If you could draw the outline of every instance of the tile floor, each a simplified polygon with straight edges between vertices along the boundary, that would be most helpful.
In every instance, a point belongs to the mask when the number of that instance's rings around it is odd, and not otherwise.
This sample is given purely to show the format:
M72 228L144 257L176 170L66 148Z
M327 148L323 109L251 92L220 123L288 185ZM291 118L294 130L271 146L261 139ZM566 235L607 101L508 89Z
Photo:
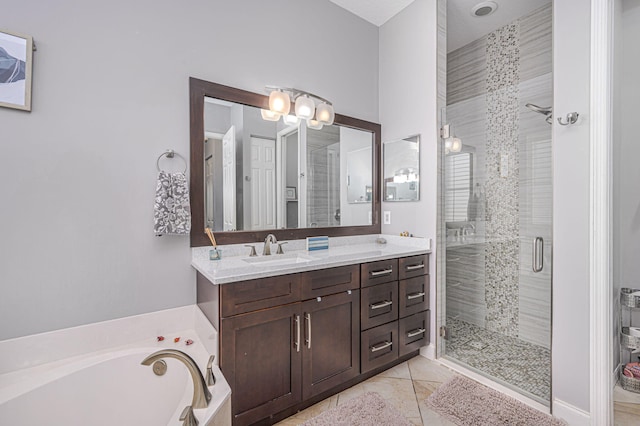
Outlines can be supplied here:
M455 425L426 407L424 400L445 381L457 374L451 370L421 356L416 356L410 360L377 375L342 392L326 399L278 423L277 426L297 426L329 409L367 392L376 392L399 409L412 424L418 425L441 426L453 426Z
M451 370L421 356L417 356L412 359L322 401L280 422L275 426L297 426L327 410L369 391L377 392L385 399L401 410L410 422L416 425L443 426L455 426L454 424L426 407L424 401L432 393L445 381L457 374ZM640 395L625 391L617 386L614 392L615 419L614 426L635 426L640 425Z
M614 426L633 426L640 425L640 394L627 391L623 389L618 385L614 389L613 397L614 403Z
M524 391L530 397L544 404L548 404L550 397L551 375L551 354L549 350L543 347L526 342L520 339L503 335L454 318L447 317L447 326L450 336L446 344L446 354L464 365L480 371L494 378Z

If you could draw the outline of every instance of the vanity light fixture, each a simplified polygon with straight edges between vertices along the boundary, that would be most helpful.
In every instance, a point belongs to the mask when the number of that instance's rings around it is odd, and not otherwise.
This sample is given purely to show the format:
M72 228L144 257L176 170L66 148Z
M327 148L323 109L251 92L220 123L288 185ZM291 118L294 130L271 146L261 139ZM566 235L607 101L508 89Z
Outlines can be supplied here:
M295 117L299 120L307 120L307 126L316 129L321 129L323 125L332 125L336 116L331 102L323 98L308 92L298 89L273 86L266 86L266 89L269 93L269 106L270 112L278 114L283 117L284 124L293 125L297 124L292 117L288 115L293 101L295 105L294 109L295 113ZM265 113L262 117L269 121L269 118L265 118Z
M273 90L269 96L269 108L272 112L277 113L282 115L286 115L290 112L291 101L288 93L284 91L280 90Z
M313 118L315 111L315 104L313 100L306 95L302 95L297 98L295 102L295 115L301 119L309 119Z
M418 177L417 170L411 167L405 167L407 168L402 168L396 171L393 178L393 183L397 183L418 182Z
M300 121L300 119L296 116L292 114L287 114L289 115L283 115L282 118L284 123L289 126L293 126L297 125Z
M278 121L281 115L281 114L274 112L270 110L261 109L261 114L263 119L269 121Z
M449 137L444 139L445 154L449 154L451 152L456 153L461 152L462 148L462 140L456 137Z
M314 119L308 119L306 120L307 124L307 127L311 129L317 130L321 130L323 128L323 124L319 121Z

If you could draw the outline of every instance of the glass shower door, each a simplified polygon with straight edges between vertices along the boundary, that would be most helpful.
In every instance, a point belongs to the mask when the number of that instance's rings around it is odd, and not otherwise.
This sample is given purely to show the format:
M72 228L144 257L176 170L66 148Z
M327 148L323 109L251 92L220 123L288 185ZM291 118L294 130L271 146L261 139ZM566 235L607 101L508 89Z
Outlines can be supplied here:
M440 247L442 272L440 286L444 307L439 354L548 405L550 396L552 197L551 127L544 112L552 102L551 43L551 2L447 54L447 107L442 113L443 129L441 164L441 226L443 243Z

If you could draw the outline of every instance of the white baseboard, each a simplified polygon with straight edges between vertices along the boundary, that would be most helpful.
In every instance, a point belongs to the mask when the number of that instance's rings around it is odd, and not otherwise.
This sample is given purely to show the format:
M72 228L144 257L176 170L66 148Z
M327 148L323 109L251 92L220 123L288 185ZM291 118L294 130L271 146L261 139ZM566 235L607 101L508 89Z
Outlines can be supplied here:
M431 360L435 360L436 356L436 349L434 344L432 343L431 343L428 345L420 348L420 355L426 358Z
M567 421L570 426L590 426L590 414L587 412L563 401L556 399L553 400L552 411L554 416Z

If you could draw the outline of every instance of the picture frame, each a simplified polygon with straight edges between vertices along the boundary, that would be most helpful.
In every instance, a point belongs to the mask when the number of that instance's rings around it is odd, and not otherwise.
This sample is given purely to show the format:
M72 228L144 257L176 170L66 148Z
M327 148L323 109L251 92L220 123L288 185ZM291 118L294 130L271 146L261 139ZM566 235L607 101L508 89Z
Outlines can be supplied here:
M34 51L33 37L11 32L4 30L0 30L0 107L10 108L27 111L31 111L32 73L33 49Z
M286 189L286 200L290 201L293 200L297 200L297 196L296 187L291 187L287 186Z

